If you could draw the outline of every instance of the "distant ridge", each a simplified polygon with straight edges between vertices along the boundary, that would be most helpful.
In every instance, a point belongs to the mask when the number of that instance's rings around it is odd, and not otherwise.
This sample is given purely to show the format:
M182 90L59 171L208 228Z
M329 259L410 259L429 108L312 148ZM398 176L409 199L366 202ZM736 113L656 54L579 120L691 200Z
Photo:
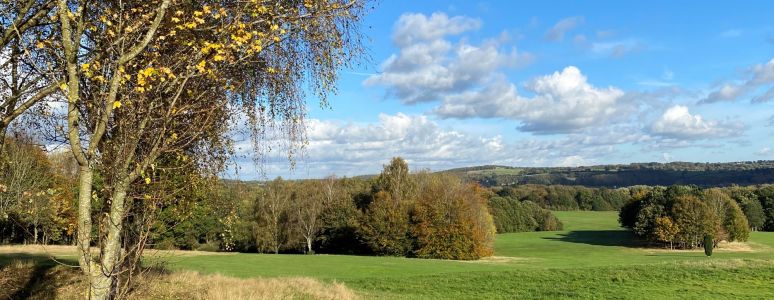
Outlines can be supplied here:
M474 181L486 186L496 186L522 184L542 184L579 185L595 187L615 187L639 185L661 185L684 184L698 185L703 187L738 185L750 185L774 183L774 161L768 160L715 163L678 162L662 163L653 162L645 163L617 164L574 167L515 167L495 165L487 165L457 168L446 170L441 172L455 173L469 181Z

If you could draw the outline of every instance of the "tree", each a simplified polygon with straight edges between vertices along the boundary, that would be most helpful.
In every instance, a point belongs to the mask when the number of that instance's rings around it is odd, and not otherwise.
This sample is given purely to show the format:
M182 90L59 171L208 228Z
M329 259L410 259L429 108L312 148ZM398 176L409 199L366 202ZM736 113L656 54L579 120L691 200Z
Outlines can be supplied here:
M7 130L14 120L57 91L59 85L56 76L56 72L52 72L51 67L52 58L49 40L54 38L56 32L55 27L49 19L56 4L54 0L22 0L18 1L0 1L0 63L0 73L4 74L0 86L0 153L4 142ZM46 107L38 106L42 110Z
M390 197L397 202L411 202L416 193L417 184L410 175L410 171L407 163L401 157L394 157L388 165L385 165L383 170L376 179L375 188L378 191L384 191L390 194Z
M749 223L742 210L737 203L732 200L728 199L725 205L725 219L722 220L726 233L727 232L729 241L747 241L749 237L750 227Z
M679 232L679 227L673 222L671 218L667 217L657 217L655 224L655 234L656 238L660 241L669 243L670 249L674 249L673 244L674 241Z
M404 256L409 254L412 242L409 224L409 214L416 200L417 186L415 179L411 177L407 163L401 157L394 157L389 164L384 166L383 170L374 182L372 202L368 206L360 230L366 241L375 253L382 255Z
M774 231L774 185L768 185L758 190L758 198L765 213L766 220L763 228L768 231Z
M306 247L305 252L309 254L314 254L312 247L312 243L316 238L320 229L320 216L324 208L333 201L334 190L333 182L325 182L309 181L299 184L298 189L300 190L295 194L293 206L293 210L296 218L295 223L297 224L300 234L304 238Z
M751 230L756 231L762 229L765 223L766 219L763 208L757 198L745 199L741 204L742 209L749 223Z
M45 154L40 147L35 145L30 138L22 136L16 139L9 139L6 143L6 155L4 156L8 158L7 164L0 165L0 207L0 219L6 220L11 212L12 208L18 208L25 194L33 194L50 188L52 183L51 179L50 166Z
M257 223L254 232L259 249L268 250L276 254L288 243L290 234L287 227L289 209L291 204L292 194L290 187L291 184L278 178L265 185L264 193L257 200Z
M672 212L674 216L675 223L680 230L676 236L676 240L681 243L684 247L690 248L695 247L700 245L704 236L708 235L713 236L717 234L718 225L718 221L708 206L694 196L690 195L677 196Z
M413 243L410 230L409 221L409 214L410 204L406 202L400 202L393 198L391 194L385 191L380 191L374 194L373 200L365 213L359 229L360 234L373 251L378 255L405 256L409 254Z
M67 125L68 141L79 166L79 262L89 281L90 298L106 299L117 291L116 278L122 271L121 242L130 191L134 186L153 183L153 167L158 158L166 154L182 156L197 154L202 156L194 161L201 165L221 169L228 147L229 120L246 119L258 150L267 146L262 139L268 126L277 123L276 130L295 143L303 140L304 105L302 84L306 82L323 103L334 85L340 67L349 63L360 54L358 28L363 2L325 1L235 2L211 1L190 2L173 0L88 2L57 0L58 24L61 28L61 40L58 47L63 56L62 73L67 74L62 89L68 104ZM92 239L91 201L94 172L98 166L106 179L106 199L98 199L110 203L106 218L98 228L104 233L99 257L92 257L88 249Z
M484 201L473 187L461 183L459 179L448 174L422 175L427 177L423 182L412 219L415 223L413 233L416 237L417 243L416 256L422 258L453 259L469 260L491 255L493 251L494 234L495 228Z

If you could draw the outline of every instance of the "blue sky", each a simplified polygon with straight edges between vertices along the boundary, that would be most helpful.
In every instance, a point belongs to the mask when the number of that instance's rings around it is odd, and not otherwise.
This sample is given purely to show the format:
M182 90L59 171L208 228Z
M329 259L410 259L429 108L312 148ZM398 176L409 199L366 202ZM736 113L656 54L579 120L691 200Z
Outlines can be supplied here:
M370 12L363 25L371 60L352 70L342 70L338 94L331 97L332 109L322 109L309 98L308 143L292 172L282 152L273 153L264 167L265 175L297 178L376 173L392 156L404 156L413 168L439 170L455 167L486 164L522 166L571 166L614 163L684 161L709 162L774 159L774 42L774 24L771 20L773 1L712 2L640 1L382 1ZM256 178L255 167L241 162L241 178Z

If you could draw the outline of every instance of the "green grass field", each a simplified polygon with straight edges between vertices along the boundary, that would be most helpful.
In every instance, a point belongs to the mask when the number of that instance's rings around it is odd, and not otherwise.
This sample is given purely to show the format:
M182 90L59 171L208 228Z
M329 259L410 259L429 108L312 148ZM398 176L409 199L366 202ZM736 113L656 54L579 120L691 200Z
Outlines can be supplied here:
M774 298L774 233L753 233L748 248L741 251L719 250L710 258L705 257L702 251L672 251L644 248L633 242L630 233L618 228L616 212L555 212L565 225L566 231L501 234L496 238L495 257L474 262L450 261L381 257L326 255L305 256L297 255L240 254L213 256L196 256L171 259L169 263L172 268L243 277L305 276L342 282L369 298L563 298L664 298Z
M702 251L672 251L646 248L634 242L630 233L618 227L616 212L555 212L565 225L565 231L502 234L497 237L494 257L472 262L362 256L320 255L223 254L213 255L164 256L167 266L174 270L190 270L240 277L269 277L302 276L343 283L366 298L391 299L443 299L584 298L651 299L672 298L733 298L774 299L774 233L752 232L750 242L734 250L717 249L712 258L705 257ZM11 257L0 255L0 262Z

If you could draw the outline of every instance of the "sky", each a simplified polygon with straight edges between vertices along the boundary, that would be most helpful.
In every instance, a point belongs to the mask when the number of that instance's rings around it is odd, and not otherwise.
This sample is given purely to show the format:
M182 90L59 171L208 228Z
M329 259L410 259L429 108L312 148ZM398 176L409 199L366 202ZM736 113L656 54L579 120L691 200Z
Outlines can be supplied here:
M276 178L321 178L329 175L348 176L377 173L394 155L405 158L412 169L442 170L451 168L489 164L516 166L573 166L643 162L724 162L774 159L774 23L771 19L774 1L478 1L389 1L378 2L362 23L370 58L354 68L342 70L337 94L330 96L331 108L321 108L317 99L308 99L307 143L292 167L282 149L270 153L258 167L246 158L238 158L226 177L245 179Z

